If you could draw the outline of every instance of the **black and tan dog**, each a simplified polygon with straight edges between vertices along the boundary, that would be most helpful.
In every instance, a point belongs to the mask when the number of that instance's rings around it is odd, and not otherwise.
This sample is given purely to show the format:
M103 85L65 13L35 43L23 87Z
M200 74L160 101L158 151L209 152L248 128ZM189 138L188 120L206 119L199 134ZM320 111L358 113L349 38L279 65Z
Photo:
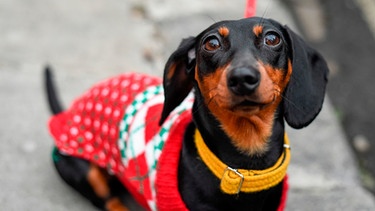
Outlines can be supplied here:
M166 63L162 90L159 79L142 75L127 74L110 79L95 86L74 102L70 109L63 111L57 100L49 71L46 71L47 89L51 109L55 115L50 122L50 130L56 141L54 156L55 164L63 179L100 208L110 210L127 210L121 198L126 188L146 209L177 210L279 210L285 205L286 171L290 156L290 150L284 130L284 120L294 128L302 128L311 123L320 111L323 103L328 72L326 62L319 54L288 28L273 20L255 17L233 21L223 21L214 24L195 37L185 38ZM154 150L163 146L174 152L160 151L153 155L156 161L151 162L145 153L138 153L138 144L146 146L151 142ZM167 140L161 143L159 139L168 130ZM140 131L146 134L144 140L140 140ZM160 103L159 95L163 95L164 104ZM141 103L152 104L147 109ZM149 167L146 171L141 170L140 166ZM144 124L137 120L145 118ZM125 155L129 150L133 155ZM149 99L158 103L149 103ZM142 198L142 193L148 197Z

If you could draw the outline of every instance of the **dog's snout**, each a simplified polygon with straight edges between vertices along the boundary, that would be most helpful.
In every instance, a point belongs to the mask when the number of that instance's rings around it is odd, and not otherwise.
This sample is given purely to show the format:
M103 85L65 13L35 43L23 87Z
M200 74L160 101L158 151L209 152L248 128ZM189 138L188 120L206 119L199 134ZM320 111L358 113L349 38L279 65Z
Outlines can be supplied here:
M234 94L239 95L248 95L254 92L259 85L260 79L260 72L253 68L242 67L240 68L236 68L232 70L229 74L227 79L228 85L228 87Z

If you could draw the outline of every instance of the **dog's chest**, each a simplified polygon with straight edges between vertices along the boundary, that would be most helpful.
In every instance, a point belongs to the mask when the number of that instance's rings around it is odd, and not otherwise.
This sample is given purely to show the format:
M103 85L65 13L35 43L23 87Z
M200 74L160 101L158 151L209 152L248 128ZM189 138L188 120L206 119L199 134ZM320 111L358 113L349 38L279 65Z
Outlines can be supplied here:
M71 107L66 111L51 118L50 123L50 130L55 139L55 143L59 150L72 156L81 157L107 169L111 173L116 175L131 192L136 195L142 195L150 209L155 208L155 178L157 177L158 161L165 145L169 138L181 120L181 114L190 112L193 100L192 94L178 107L171 113L167 120L160 127L158 124L163 106L164 94L160 79L138 74L125 74L105 81L94 86L83 95L75 100ZM186 125L186 120L181 121Z

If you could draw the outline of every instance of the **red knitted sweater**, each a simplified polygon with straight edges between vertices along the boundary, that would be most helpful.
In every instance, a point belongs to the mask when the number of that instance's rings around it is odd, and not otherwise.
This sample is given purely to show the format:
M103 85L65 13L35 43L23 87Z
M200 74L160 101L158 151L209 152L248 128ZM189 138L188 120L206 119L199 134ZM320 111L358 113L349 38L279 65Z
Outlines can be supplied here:
M83 95L75 100L69 109L51 118L49 123L50 131L59 150L67 154L85 159L107 169L117 177L141 205L148 210L187 210L178 190L178 165L184 132L188 124L192 122L191 108L193 101L193 94L189 94L182 104L172 112L162 126L158 124L164 100L163 89L161 83L161 79L140 74L130 73L111 78L94 86ZM284 194L280 208L284 207L286 198Z

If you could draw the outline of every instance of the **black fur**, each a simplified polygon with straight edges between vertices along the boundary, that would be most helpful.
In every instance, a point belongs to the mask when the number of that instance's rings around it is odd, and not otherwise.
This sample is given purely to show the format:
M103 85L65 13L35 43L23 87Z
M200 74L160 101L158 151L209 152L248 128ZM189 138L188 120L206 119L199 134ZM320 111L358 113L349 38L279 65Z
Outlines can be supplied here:
M287 58L291 59L293 66L293 72L288 86L284 95L285 100L280 105L275 115L275 120L269 144L269 150L265 155L248 156L240 153L231 143L230 139L222 130L220 124L210 112L205 103L195 80L191 77L180 78L184 84L193 84L196 98L193 109L194 125L186 133L179 170L179 187L183 198L190 210L276 210L280 200L282 184L268 190L253 194L241 193L235 196L224 194L219 189L219 181L198 158L192 135L194 126L198 128L210 150L228 165L234 168L257 169L265 169L273 165L281 154L284 134L284 117L289 125L295 128L300 128L309 124L319 112L323 103L325 87L327 80L328 68L323 58L292 31L273 20L257 18L253 18L236 21L227 21L216 23L194 38L189 38L190 42L197 41L190 49L185 46L176 50L180 57L184 55L187 61L192 49L196 52L195 59L198 75L203 76L231 61L233 65L250 64L255 58L278 68L287 70ZM210 36L223 24L230 29L230 36L236 36L230 41L223 41L225 50L219 53L212 55L206 52L202 52L201 46L205 39ZM281 34L284 44L276 49L268 49L260 43L250 30L255 23L264 26L264 33L272 29ZM174 91L180 98L182 93L190 92L190 86L178 86ZM177 96L173 96L170 92L165 92L167 110L172 110L169 99L175 100ZM242 51L247 48L248 58L233 58L234 52ZM181 76L189 69L180 67ZM173 60L169 59L166 66L166 70Z
M293 53L292 55L293 61L293 73L285 93L284 109L284 116L289 125L298 129L306 126L312 122L321 110L324 98L325 90L328 79L328 68L326 63L320 54L309 46L297 35L290 29L286 27L289 37L291 49Z
M160 120L160 125L165 120L173 109L180 104L190 91L194 88L196 97L193 107L193 118L194 122L190 124L185 133L179 168L178 184L183 201L190 210L276 210L279 206L282 189L282 182L270 189L256 193L241 193L234 195L223 194L219 187L220 180L214 176L203 162L199 159L193 138L195 128L199 129L206 144L215 155L225 163L234 168L261 170L272 166L280 156L283 150L284 130L284 118L291 127L298 128L306 126L314 119L321 109L324 97L325 85L327 81L328 68L323 58L291 30L272 20L260 18L251 18L234 21L226 21L216 23L195 37L185 39L167 61L164 72L165 103ZM246 155L238 151L221 127L221 123L214 117L203 98L194 76L203 77L230 62L234 66L247 65L251 66L255 60L262 61L276 68L286 70L289 58L292 62L293 72L288 86L283 94L284 101L280 103L274 116L274 122L267 152L259 155ZM56 166L64 180L88 198L96 205L103 208L103 201L96 196L84 180L88 170L89 163L83 160L66 156L56 151ZM201 46L208 37L215 35L219 26L224 25L230 29L230 38L220 38L223 45L222 51L215 53L203 51ZM62 108L56 96L49 69L46 67L46 86L50 107L54 114L61 112ZM273 48L263 45L262 38L266 33L272 31L279 34L284 44ZM262 25L264 29L263 33L257 37L252 31L252 27L256 24ZM243 57L235 57L239 51Z
M51 68L48 66L46 66L45 69L44 73L45 83L45 89L47 93L47 98L49 103L49 107L51 111L53 114L57 114L63 111L63 109L60 102L59 102L55 87L53 83L52 77L53 77Z

